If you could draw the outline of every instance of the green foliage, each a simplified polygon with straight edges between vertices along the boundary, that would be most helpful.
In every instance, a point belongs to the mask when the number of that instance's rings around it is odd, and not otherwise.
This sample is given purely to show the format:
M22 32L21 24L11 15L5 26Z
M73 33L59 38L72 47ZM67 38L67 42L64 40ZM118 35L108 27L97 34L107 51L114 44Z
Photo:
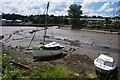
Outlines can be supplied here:
M105 52L101 53L105 55L107 55L111 53Z
M93 24L93 21L88 21L88 24Z
M54 24L58 24L65 23L63 21L65 20L61 17L54 17L53 16L52 21ZM50 23L50 20L49 21Z
M68 11L68 15L72 18L80 18L80 15L82 15L82 11L80 10L82 6L81 5L73 4L71 5L70 6Z
M105 20L106 26L109 26L107 25L112 23L112 22L109 17L106 17Z
M87 20L85 19L81 20L80 19L80 24L82 27L86 27L87 25Z
M7 56L11 56L9 54L5 53L3 53L2 66L2 76L3 80L5 79L6 80L6 79L15 80L21 77L22 76L21 72L22 74L22 71L15 68L11 65L9 63L10 59L8 58L4 58ZM5 56L3 55L6 54Z
M98 21L94 22L92 21L88 21L88 23L86 27L89 28L93 29L91 28L96 29L104 29L105 28L104 23L104 21Z
M85 19L81 20L80 21L81 24L86 24L87 22L87 20Z
M112 22L111 24L118 24L116 22Z
M88 76L86 77L93 79L97 77L91 73L90 73L86 75Z
M49 62L45 62L39 65L43 67L39 68L36 68L32 70L33 69L27 70L29 71L24 72L16 68L9 64L10 59L8 58L10 55L6 53L2 53L7 55L4 56L3 54L3 58L2 71L2 79L5 80L7 79L8 80L8 79L13 80L17 80L19 77L19 79L24 78L36 79L37 78L65 78L65 79L69 78L67 79L71 78L75 78L75 79L79 78L85 80L89 79L91 80L95 80L95 76L91 74L89 74L87 75L85 71L86 70L81 70L80 73L82 74L75 74L75 73L68 70L67 67L66 67L63 65L51 66L47 63Z
M96 28L97 26L92 24L91 25L87 25L88 28Z
M32 22L25 22L22 24L32 24Z
M12 68L14 69L12 69L8 67L6 67L4 71L3 77L1 78L5 79L9 79L13 80L11 79L15 80L22 77L21 72L20 70L16 69Z
M58 66L45 66L47 67L37 69L32 71L30 75L30 78L73 78L74 77L73 73L69 72L65 66L60 65Z
M82 15L82 11L80 10L82 6L81 5L73 4L71 5L70 6L68 12L69 17L72 18L72 28L79 28L77 27L81 25L80 24L79 20L81 15Z
M10 20L14 20L18 19L22 20L27 16L24 16L16 14L12 13L14 14L4 14L3 12L2 17L4 19Z

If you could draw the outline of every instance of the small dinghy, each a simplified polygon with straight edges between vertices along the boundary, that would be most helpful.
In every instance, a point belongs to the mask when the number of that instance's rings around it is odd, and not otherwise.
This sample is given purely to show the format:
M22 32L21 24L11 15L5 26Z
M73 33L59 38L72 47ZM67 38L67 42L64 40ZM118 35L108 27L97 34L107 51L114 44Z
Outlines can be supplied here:
M96 70L102 72L106 72L113 71L116 67L116 63L112 57L102 54L94 60L94 65L96 66Z

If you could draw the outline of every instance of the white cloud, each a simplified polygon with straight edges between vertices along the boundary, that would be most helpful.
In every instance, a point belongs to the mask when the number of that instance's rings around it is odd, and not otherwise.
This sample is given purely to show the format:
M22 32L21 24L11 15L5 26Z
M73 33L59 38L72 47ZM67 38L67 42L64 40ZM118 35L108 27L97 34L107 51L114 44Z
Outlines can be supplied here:
M81 10L83 11L83 15L86 15L91 16L91 14L95 13L95 10L93 8L93 4L94 4L98 1L96 0L96 2L92 1L94 0L89 0L89 2L86 0L84 0L82 4L81 3L82 7Z
M29 0L23 0L25 1L17 0L13 1L13 0L11 2L8 0L3 0L2 3L2 12L5 13L14 13L24 15L38 14L42 14L43 10L43 6L42 8L43 3L39 2L41 1L35 2L33 2Z
M53 15L58 15L58 12L60 15L60 12L62 16L63 14L67 15L67 11L70 5L73 4L74 0L65 0L67 1L63 0L22 0L24 1L18 0L3 0L2 3L2 12L5 13L16 13L24 15L39 14L43 14L44 10L45 10L45 6L46 6L48 1L50 1L50 5L49 12L52 14L51 12L56 13Z
M50 6L50 12L54 12L53 13L55 15L67 15L68 14L67 10L68 10L70 5L74 3L74 0L58 0L54 1L55 0L51 1ZM51 14L52 14L52 13L51 13Z
M113 5L115 2L110 3Z
M110 12L114 10L114 8L110 8L105 11Z
M110 3L108 2L106 3L104 3L102 7L98 10L98 12L105 11L108 9L109 9Z
M98 2L102 2L106 1L105 2L109 0L107 0L2 0L2 4L1 2L0 7L3 10L0 10L0 13L14 13L24 15L29 15L34 14L32 15L39 14L43 14L44 10L45 10L45 6L46 6L48 1L50 1L49 14L58 15L66 15L68 14L67 10L68 10L70 5L74 3L75 1L78 2L84 2L80 5L82 5L82 9L84 14L89 16L97 14L95 15L100 15L102 14L98 14L96 10L94 10L93 5L97 3ZM113 9L114 8L109 8L110 2L109 4L110 1L110 0L106 3L98 10L99 12L104 11L112 11ZM111 3L112 4L115 2ZM113 0L115 1L117 0Z
M82 9L87 9L90 8L88 9L92 8L92 5L96 3L94 2L88 2L84 1L81 5L82 5Z
M116 8L116 12L117 11L119 10L120 12L120 6Z
M99 2L108 1L106 0L91 0L87 1L89 0L84 0L82 4L81 3L82 7L83 15L94 16L92 15L101 16L106 16L105 12L104 14L103 11L110 12L116 9L112 8L110 8L111 3L113 6L114 2L109 3L111 2L110 1L108 2L104 2L103 6L101 6L101 8L97 10L95 10L93 5ZM101 12L102 12L102 13L101 14Z
M111 3L109 2L105 3L104 4L99 10L96 11L100 12L105 11L106 12L110 12L116 10L113 8L109 8L111 7L109 6L114 4L114 2Z
M119 0L84 0L82 1L91 2L119 2ZM82 0L75 0L80 2Z

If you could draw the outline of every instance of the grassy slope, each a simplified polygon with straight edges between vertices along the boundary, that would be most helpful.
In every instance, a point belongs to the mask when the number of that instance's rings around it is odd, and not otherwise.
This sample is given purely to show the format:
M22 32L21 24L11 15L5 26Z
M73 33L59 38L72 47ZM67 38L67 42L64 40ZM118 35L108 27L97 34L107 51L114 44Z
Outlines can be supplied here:
M85 76L83 74L77 75L75 75L75 73L68 70L67 67L63 66L65 65L51 66L47 64L49 63L45 63L39 64L42 66L44 66L39 68L40 67L38 67L34 69L31 69L27 71L25 71L18 69L11 65L9 63L10 60L14 60L9 58L12 56L8 53L4 53L3 51L2 69L2 73L3 73L2 77L5 79L7 78L11 79L24 78L84 78L82 79L87 78L93 78L91 79L95 80L96 76L95 76L92 74L91 73ZM2 53L0 50L0 55L2 55Z

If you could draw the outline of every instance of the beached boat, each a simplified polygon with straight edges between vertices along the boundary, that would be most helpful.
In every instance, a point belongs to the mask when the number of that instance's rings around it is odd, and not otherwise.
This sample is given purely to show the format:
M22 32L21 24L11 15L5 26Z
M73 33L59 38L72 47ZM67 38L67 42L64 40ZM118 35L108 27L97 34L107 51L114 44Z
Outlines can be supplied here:
M41 46L33 46L32 51L33 49L33 57L34 59L38 58L42 58L54 56L60 54L65 51L65 47L60 45L60 44L56 42L52 42L48 44L45 44L45 40L46 42L45 38L48 36L46 36L47 30L47 17L48 13L47 15L49 4L49 2L48 2L46 14L45 26L44 33L43 45Z
M96 70L100 72L105 73L111 71L113 71L116 67L116 63L112 57L102 54L94 60L94 65L96 66Z
M64 47L60 45L56 42L51 42L51 43L41 46L37 46L33 47L33 56L34 60L36 58L42 58L55 56L65 51Z

